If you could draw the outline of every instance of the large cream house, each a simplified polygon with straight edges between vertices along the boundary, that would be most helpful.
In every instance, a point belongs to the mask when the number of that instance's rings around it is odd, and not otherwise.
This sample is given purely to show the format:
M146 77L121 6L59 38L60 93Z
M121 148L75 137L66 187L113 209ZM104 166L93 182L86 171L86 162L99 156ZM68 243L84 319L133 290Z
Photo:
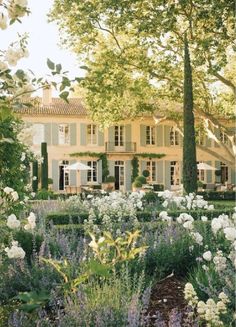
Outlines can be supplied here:
M173 127L171 121L156 125L151 116L139 118L133 121L124 121L103 131L99 130L99 126L95 122L90 120L83 105L79 99L70 99L68 104L57 98L52 98L50 90L45 90L40 104L30 108L21 109L20 114L24 121L33 125L34 130L33 145L35 152L40 152L41 142L47 142L48 152L49 177L53 178L53 190L57 192L64 192L67 187L85 185L102 182L102 162L97 158L88 154L90 153L107 153L109 175L116 177L115 188L126 191L131 190L132 186L131 180L132 168L131 161L136 154L145 153L165 154L161 159L139 157L139 167L140 175L144 169L150 170L149 183L158 184L163 184L166 189L174 188L181 183L182 153L182 135ZM199 171L199 179L208 184L212 184L218 182L235 184L235 171L221 162L211 154L198 149L196 159L200 162L204 162L221 170L221 176L216 176L214 171L208 170ZM93 170L77 172L64 170L64 166L78 161L91 166ZM201 143L210 149L217 146L213 141L204 137ZM82 153L88 152L87 156L75 158L70 155L77 152Z

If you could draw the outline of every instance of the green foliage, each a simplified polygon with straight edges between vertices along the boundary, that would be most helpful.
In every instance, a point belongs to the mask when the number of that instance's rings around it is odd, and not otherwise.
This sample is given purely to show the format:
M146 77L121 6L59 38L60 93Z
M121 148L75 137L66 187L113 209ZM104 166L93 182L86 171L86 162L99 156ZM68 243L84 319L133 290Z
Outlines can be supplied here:
M102 160L102 182L106 181L107 178L109 174L108 163L107 156L105 153L100 155L100 159Z
M36 199L41 200L43 200L54 199L58 197L52 192L54 191L51 190L42 189L38 191L36 195Z
M88 213L65 213L61 212L59 213L50 213L46 216L45 221L46 225L48 225L51 223L54 225L76 224L82 224L86 218L87 220L88 218Z
M81 152L71 153L70 156L73 157L93 157L101 159L107 154L103 153L95 152L88 151L86 152Z
M136 188L141 188L142 187L142 183L138 180L136 180L133 182L133 186Z
M157 192L160 191L164 191L164 185L162 184L152 184L153 188L153 191Z
M41 144L41 155L43 159L43 161L41 165L41 188L47 190L48 190L48 157L47 148L47 144L48 143L44 142L42 143Z
M137 157L135 155L131 161L132 170L131 181L133 183L135 179L138 175L139 171L139 162Z
M223 200L230 200L235 201L236 199L236 192L234 191L227 191L223 192L213 191L206 191L202 192L197 192L198 195L202 195L203 196L205 200L222 200L222 206L223 204L224 206L224 202Z
M142 175L146 178L150 176L150 172L147 170L143 170Z
M165 155L166 154L151 153L137 153L136 155L137 157L146 158L153 158L153 159L157 158L159 159L164 157Z
M24 127L23 122L19 119L8 113L5 117L3 113L4 113L0 107L0 182L3 187L7 186L12 188L20 194L25 193L25 185L29 183L30 169L30 164L33 160L33 154L29 151L28 147L19 141L18 137ZM25 154L25 158L26 159L22 160L22 156L23 152Z
M25 251L28 262L31 262L33 254L34 255L36 255L36 253L39 253L40 247L44 239L42 235L37 233L33 234L29 232L22 230L20 230L13 233L14 237L15 240L19 242L19 243L23 249Z
M32 291L30 292L21 292L16 296L13 298L20 301L24 303L19 306L20 311L21 310L30 313L36 310L37 309L44 307L50 299L50 293L47 292L49 291L42 291L38 292Z
M115 177L113 176L107 176L106 180L105 181L105 182L110 183L114 183L115 181Z
M140 175L141 176L136 177L135 182L137 181L141 183L142 184L146 184L146 178L144 176Z
M184 66L184 130L183 153L183 185L184 189L187 194L192 193L197 191L197 171L196 152L195 133L194 126L193 103L192 77L192 73L188 46L188 42L185 34L185 42L184 53L185 57Z
M35 191L35 194L38 190L38 176L39 178L38 169L38 161L36 160L33 161L32 170L32 174L33 178L32 183L32 189L34 193Z

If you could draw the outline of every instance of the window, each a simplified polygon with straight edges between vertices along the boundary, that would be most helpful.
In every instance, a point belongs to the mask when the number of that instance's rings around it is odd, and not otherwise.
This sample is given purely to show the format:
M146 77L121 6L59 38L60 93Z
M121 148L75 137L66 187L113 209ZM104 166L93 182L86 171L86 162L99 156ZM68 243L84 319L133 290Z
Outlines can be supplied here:
M224 144L228 144L228 137L227 136L224 132L220 132L220 141Z
M115 126L115 146L124 146L124 126L122 125L117 125L119 126Z
M172 127L170 131L170 145L173 146L179 145L179 132L175 129L177 128Z
M59 132L58 137L58 142L60 145L64 145L69 144L69 125L67 124L60 124L59 127L58 134Z
M147 161L146 165L146 169L148 170L150 174L148 178L147 179L148 182L155 182L156 180L156 161Z
M33 143L34 145L38 145L45 141L44 136L44 125L42 124L34 124L33 127Z
M228 171L228 166L226 166L226 164L222 162L221 163L221 168L220 166L221 172L221 183L224 184L226 183L224 182L228 182L228 176L229 178L228 174L229 176Z
M92 171L92 169L87 171L87 182L97 182L97 161L88 161L87 164L89 166L92 168L94 169Z
M94 145L98 144L97 143L97 126L93 124L89 124L88 126L87 124L87 144Z
M206 182L206 170L201 170L197 169L197 180L198 180L204 183ZM200 162L197 162L198 165Z
M171 185L180 185L180 167L179 162L175 161L171 161L170 168L170 175Z
M149 145L154 145L155 143L155 126L146 126L146 144Z

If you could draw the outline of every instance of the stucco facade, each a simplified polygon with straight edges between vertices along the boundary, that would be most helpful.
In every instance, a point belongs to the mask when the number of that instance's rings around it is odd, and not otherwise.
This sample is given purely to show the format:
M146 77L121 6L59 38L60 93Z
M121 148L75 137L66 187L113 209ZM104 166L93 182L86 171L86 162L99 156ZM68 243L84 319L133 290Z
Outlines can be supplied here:
M133 121L124 121L103 131L99 130L99 126L90 120L81 104L74 99L72 111L70 104L64 106L58 101L52 103L52 99L48 97L43 104L36 108L21 110L20 115L25 122L34 126L38 139L34 135L33 146L34 151L40 153L40 142L47 142L48 154L49 177L53 179L53 190L57 192L64 192L66 185L76 186L102 182L102 161L95 157L88 155L80 157L70 157L74 153L106 153L109 167L109 175L116 177L116 188L126 191L131 190L132 186L131 180L132 168L131 161L136 154L145 153L165 154L161 159L138 157L140 175L145 168L150 171L149 183L164 184L165 189L170 189L181 183L182 159L182 137L178 131L172 130L172 124L167 122L156 125L152 117L140 117ZM219 169L225 164L211 154L197 148L197 161L204 162ZM85 171L78 172L72 171L65 174L63 169L64 165L73 163L77 161L91 165L94 169L93 173ZM222 182L213 171L200 172L200 178L206 183ZM229 183L235 184L235 170L227 166L226 178ZM218 152L222 149L210 139L205 139L204 143L209 149L219 147Z

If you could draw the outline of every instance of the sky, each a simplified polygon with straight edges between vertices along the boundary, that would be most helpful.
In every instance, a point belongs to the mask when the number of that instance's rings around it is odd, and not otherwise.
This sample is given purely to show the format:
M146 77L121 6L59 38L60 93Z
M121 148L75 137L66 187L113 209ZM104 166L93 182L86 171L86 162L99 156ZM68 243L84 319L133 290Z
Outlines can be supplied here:
M17 40L17 33L23 34L25 32L29 33L28 47L29 53L29 57L20 60L16 68L25 69L23 70L31 69L37 77L44 77L50 72L46 64L47 58L56 63L61 63L64 71L69 71L68 77L72 78L76 76L81 76L82 72L78 69L82 64L79 63L75 55L67 50L63 49L59 46L59 32L56 24L47 22L47 15L53 2L52 0L28 0L28 7L30 8L31 14L22 18L22 23L16 23L12 25L5 30L0 30L0 39L1 49L7 49L8 45L16 40Z

